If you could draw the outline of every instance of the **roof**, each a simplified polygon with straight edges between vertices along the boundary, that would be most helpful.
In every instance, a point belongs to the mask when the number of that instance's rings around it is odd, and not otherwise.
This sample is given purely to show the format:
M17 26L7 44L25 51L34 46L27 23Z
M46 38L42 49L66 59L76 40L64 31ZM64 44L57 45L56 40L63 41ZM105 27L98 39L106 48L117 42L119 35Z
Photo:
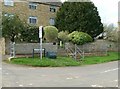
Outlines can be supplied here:
M30 2L37 2L37 3L49 5L60 6L62 5L62 2L59 0L27 0Z

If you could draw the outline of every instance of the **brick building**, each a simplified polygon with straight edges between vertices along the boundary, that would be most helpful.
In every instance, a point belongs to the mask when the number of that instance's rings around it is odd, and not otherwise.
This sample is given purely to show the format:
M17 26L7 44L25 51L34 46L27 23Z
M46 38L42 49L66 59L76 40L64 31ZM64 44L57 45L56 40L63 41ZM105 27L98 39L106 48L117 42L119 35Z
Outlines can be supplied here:
M60 7L62 3L60 2L41 2L38 0L14 0L16 1L10 0L4 0L3 4L2 5L2 12L5 16L9 16L18 15L21 20L28 23L28 24L33 25L39 26L42 25L44 26L49 25L53 25L55 24L55 20L56 14L59 9L59 7Z

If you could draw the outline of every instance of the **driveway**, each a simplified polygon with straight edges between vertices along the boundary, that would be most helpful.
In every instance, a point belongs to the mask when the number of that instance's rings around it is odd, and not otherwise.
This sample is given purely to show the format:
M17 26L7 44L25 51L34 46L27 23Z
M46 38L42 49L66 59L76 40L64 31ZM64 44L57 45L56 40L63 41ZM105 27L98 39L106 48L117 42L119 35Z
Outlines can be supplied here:
M100 64L91 65L79 67L32 67L16 65L8 64L3 62L2 65L2 86L5 87L118 87L118 61L114 61L116 62L112 62Z

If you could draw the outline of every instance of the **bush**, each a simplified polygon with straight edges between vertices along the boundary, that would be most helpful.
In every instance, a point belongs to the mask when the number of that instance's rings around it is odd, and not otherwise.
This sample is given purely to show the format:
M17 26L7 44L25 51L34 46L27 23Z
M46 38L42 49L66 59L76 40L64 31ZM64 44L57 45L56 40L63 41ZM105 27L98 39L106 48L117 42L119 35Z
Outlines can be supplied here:
M69 32L65 31L66 32L62 31L58 33L58 37L61 41L66 42L69 40L68 37L68 33Z
M21 33L21 38L20 36L21 39L20 40L24 42L35 43L39 42L39 27L35 26L27 26L26 29L24 29Z
M69 41L70 41L75 44L80 45L90 42L93 40L91 36L86 33L82 32L75 31L71 33L70 33L68 37L69 37Z
M45 38L47 42L52 42L56 41L56 40L58 36L58 29L56 27L52 26L48 26L44 27L44 38Z

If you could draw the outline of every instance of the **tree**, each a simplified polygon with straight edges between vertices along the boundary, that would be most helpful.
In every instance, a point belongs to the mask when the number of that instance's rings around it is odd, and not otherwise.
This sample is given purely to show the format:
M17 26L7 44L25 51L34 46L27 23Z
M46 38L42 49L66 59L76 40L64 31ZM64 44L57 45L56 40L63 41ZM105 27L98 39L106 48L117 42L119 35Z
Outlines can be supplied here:
M108 24L110 25L104 25L104 39L115 42L119 41L118 40L119 34L118 36L119 31L117 27L116 27L112 24Z
M61 7L59 11L57 13L56 22L55 20L55 25L59 30L60 31L66 31L70 32L70 33L74 31L78 31L87 33L93 37L93 38L97 36L98 35L103 32L103 24L101 23L101 19L98 13L97 8L92 2L65 2Z
M58 29L56 27L52 26L47 26L45 27L44 28L44 38L45 38L47 42L53 42L57 39L58 35Z
M69 40L68 36L68 32L67 31L63 32L65 31L62 31L58 33L58 37L61 41L66 42Z
M3 16L2 23L2 33L3 37L8 38L13 42L15 42L15 39L19 38L21 32L24 28L24 24L22 22L19 18L19 17L15 15L16 16Z
M92 42L92 40L93 40L91 36L86 33L82 32L74 31L73 32L68 35L70 36L68 36L70 41L75 44L80 45L90 42Z
M39 42L39 27L35 26L29 26L29 25L25 27L27 28L21 31L20 41L25 42L34 43Z

